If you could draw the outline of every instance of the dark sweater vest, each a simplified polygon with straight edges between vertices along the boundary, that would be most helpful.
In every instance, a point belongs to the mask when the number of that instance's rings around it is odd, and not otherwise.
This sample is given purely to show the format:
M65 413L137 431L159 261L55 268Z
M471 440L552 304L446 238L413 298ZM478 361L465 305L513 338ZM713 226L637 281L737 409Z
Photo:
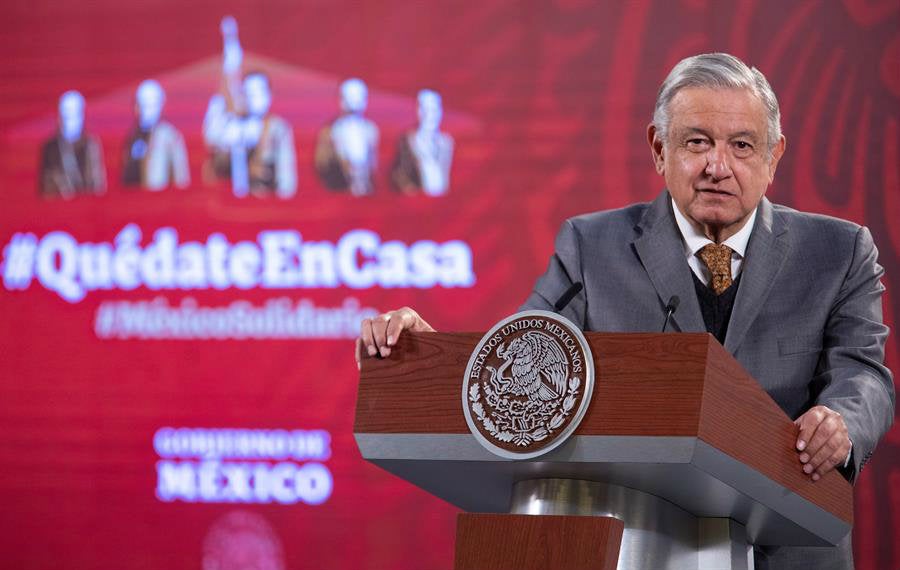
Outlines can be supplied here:
M701 311L707 332L711 333L720 343L724 345L726 335L740 280L740 276L720 295L716 295L711 288L706 285L691 271Z

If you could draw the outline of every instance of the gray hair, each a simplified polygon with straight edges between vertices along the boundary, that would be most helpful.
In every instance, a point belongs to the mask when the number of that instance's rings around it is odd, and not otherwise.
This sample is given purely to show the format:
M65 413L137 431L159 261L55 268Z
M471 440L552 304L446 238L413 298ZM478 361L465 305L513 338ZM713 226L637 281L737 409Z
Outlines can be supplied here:
M673 68L660 87L653 114L653 123L656 128L661 141L666 141L670 119L668 109L671 101L679 91L685 88L698 87L717 89L747 89L760 99L767 111L767 143L770 156L781 135L780 112L778 101L769 83L763 74L754 67L749 67L739 59L726 53L712 53L697 55L683 59Z

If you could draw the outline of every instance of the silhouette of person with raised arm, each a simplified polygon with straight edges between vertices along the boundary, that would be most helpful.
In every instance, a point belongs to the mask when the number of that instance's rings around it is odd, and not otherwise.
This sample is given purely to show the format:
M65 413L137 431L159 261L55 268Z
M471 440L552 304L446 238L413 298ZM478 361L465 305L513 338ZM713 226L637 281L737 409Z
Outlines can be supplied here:
M250 193L257 195L276 195L282 199L295 195L297 187L296 156L292 129L284 119L270 112L272 100L271 81L268 75L260 71L253 71L241 77L243 53L237 34L237 24L233 18L225 17L220 28L223 36L223 83L222 92L213 96L209 103L203 125L204 139L210 151L210 158L204 166L204 179L209 182L230 179L235 196L243 197Z

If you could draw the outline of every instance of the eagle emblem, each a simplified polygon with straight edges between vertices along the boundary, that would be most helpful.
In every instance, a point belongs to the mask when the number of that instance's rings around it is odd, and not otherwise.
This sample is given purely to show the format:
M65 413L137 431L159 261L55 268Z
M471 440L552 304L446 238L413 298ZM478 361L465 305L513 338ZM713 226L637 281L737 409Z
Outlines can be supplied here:
M542 311L525 311L503 320L484 336L470 358L463 393L464 411L471 430L478 440L490 450L505 457L527 458L542 454L559 445L573 432L585 411L593 387L593 363L586 341L578 328L562 316Z
M558 343L546 333L535 331L529 331L513 340L506 349L502 343L496 350L496 354L505 361L498 370L487 366L491 376L490 381L500 395L509 392L516 396L526 395L530 400L550 401L558 398L566 389L568 372L568 366L564 355ZM511 367L512 377L504 377L505 371Z

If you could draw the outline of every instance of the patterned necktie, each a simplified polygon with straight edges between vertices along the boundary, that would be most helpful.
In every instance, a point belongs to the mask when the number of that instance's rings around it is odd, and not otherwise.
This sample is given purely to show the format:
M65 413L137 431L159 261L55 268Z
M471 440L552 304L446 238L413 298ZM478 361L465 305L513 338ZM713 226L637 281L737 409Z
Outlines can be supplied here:
M726 245L716 244L708 244L700 250L697 254L710 271L712 277L709 285L718 296L732 285L731 263L733 250Z

